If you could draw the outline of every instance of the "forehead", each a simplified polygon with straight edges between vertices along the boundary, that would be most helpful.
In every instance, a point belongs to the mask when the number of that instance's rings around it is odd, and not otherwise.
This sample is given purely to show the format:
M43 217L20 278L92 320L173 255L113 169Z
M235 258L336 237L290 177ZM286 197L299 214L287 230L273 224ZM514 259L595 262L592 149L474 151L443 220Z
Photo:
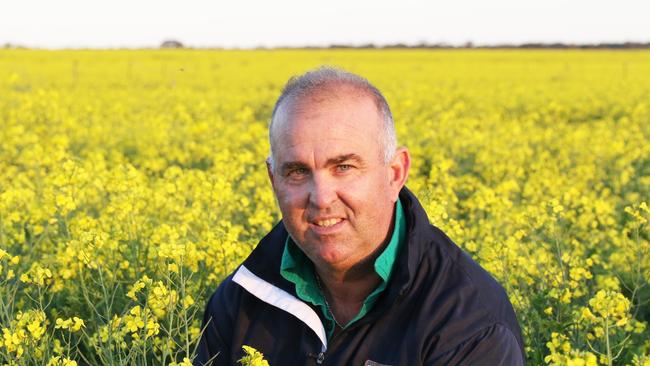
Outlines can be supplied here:
M381 127L383 121L374 100L369 96L355 92L341 92L336 94L328 93L321 93L312 95L290 103L280 109L274 127L274 157L284 160L299 160L325 158L330 158L330 155L354 153L366 159L371 159L371 155L378 156Z

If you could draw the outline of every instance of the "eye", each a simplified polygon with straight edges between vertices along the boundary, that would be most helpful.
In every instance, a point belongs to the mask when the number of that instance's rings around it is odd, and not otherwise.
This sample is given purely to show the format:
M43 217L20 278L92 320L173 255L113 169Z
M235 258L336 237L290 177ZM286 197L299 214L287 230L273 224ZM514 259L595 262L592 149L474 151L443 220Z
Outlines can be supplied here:
M348 164L340 164L338 165L337 166L337 170L341 172L345 172L350 170L354 167L352 165Z
M296 168L294 169L289 171L287 174L288 177L297 178L304 176L308 174L308 170L305 168Z

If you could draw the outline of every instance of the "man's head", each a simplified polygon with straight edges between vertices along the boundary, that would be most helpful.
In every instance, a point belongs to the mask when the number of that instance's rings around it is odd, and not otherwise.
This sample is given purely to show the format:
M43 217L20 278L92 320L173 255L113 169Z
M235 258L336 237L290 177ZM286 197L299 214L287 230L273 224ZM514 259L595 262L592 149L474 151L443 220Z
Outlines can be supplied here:
M395 133L389 108L380 92L361 77L331 68L322 68L290 80L276 104L270 128L270 135L272 156L269 160L268 173L282 213L285 226L296 243L318 268L346 271L367 261L389 237L395 203L407 177L410 161L407 149L395 149Z

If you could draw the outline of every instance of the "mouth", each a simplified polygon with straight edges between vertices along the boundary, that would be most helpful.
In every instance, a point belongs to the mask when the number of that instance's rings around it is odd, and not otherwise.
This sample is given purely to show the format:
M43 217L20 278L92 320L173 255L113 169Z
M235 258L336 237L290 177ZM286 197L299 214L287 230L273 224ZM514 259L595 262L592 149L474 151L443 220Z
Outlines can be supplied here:
M331 235L337 233L342 229L344 224L346 220L342 218L317 218L314 220L309 222L309 226L312 232L318 235Z
M323 227L330 227L335 225L344 220L341 218L329 218L331 219L318 220L314 222L313 222L316 226Z

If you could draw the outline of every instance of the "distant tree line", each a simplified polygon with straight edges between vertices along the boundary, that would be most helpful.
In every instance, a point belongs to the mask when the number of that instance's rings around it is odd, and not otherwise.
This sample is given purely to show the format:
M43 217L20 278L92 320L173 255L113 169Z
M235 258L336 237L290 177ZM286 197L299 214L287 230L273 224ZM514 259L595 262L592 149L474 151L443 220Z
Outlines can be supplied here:
M411 44L399 43L383 45L378 45L371 43L358 45L344 44L333 44L326 46L291 46L269 47L259 47L256 49L650 49L650 42L599 43L595 44L548 43L499 44L489 45L475 45L471 42L467 42L462 45L453 45L442 43L427 43ZM173 40L167 40L161 44L161 48L185 48L181 42Z
M433 43L406 44L400 43L384 45L376 45L371 43L360 45L355 45L335 44L325 47L298 47L301 48L308 48L321 49L325 48L346 49L418 49L650 49L650 42L599 43L595 44L548 43L503 44L483 45L474 45L471 41L461 45L453 45L442 43Z
M533 43L511 44L476 45L471 42L467 42L462 45L454 45L443 43L426 43L413 44L397 43L393 44L379 45L372 43L358 45L344 44L333 44L326 46L291 46L269 47L257 47L257 49L650 49L650 42L597 43L593 44L563 43ZM194 48L185 46L182 42L175 40L165 40L160 44L159 48L166 49L173 49ZM8 49L23 49L30 48L19 45L9 43L5 43L1 48ZM222 47L198 47L204 49L219 49Z

